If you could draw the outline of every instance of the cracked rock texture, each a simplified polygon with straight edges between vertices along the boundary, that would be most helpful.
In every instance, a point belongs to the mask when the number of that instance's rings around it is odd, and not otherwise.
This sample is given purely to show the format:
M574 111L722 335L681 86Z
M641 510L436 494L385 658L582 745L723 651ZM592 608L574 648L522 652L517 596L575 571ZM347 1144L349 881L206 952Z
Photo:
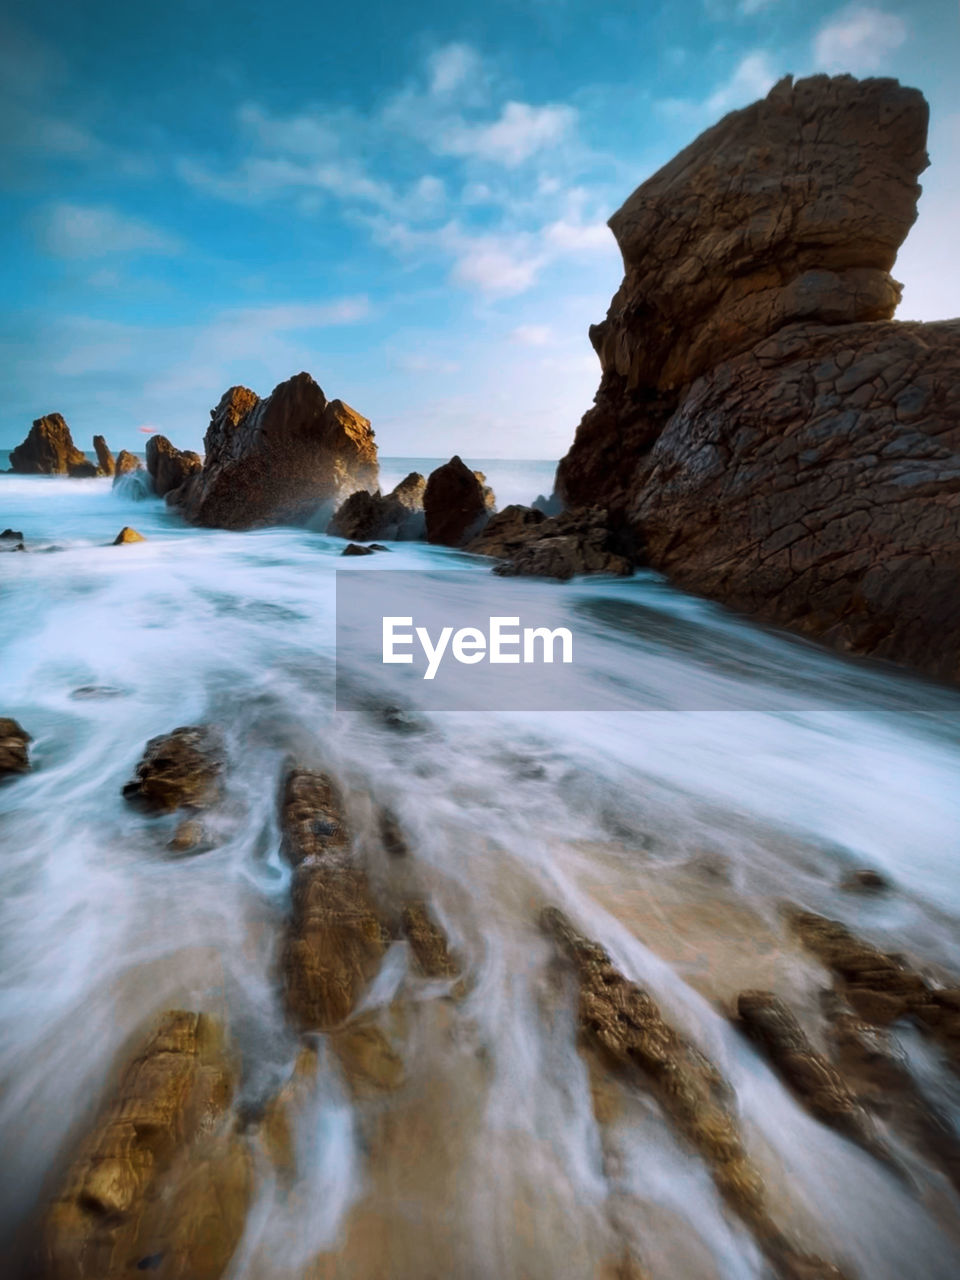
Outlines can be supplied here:
M901 287L889 276L898 249L914 220L926 155L927 106L921 94L892 80L817 77L781 81L764 100L726 117L635 191L610 222L623 254L626 274L605 321L590 330L603 370L600 390L557 474L557 492L569 505L602 504L644 543L647 560L682 586L849 651L894 659L946 680L960 678L960 602L952 589L960 559L960 320L927 324L893 322Z

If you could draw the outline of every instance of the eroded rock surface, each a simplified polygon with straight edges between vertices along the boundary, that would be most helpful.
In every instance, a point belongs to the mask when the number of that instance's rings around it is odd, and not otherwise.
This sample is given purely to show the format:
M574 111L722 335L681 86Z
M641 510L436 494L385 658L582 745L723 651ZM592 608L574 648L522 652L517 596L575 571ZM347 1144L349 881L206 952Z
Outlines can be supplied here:
M927 106L920 93L891 80L816 77L779 83L764 100L726 117L635 191L609 222L624 256L625 276L605 321L590 331L604 373L596 399L557 474L557 491L570 505L601 504L635 533L650 563L689 589L850 650L910 663L935 676L960 679L960 610L954 590L960 554L960 321L920 324L891 322L901 289L889 275L898 249L914 220L926 155Z
M466 549L471 552L495 557L503 561L494 571L503 576L538 576L566 580L576 575L603 573L626 576L633 572L633 562L628 553L628 541L623 534L612 529L606 512L598 508L572 510L549 518L536 508L510 506L492 517L480 535L468 543Z
M427 481L423 497L426 537L430 543L451 546L461 546L480 532L495 507L495 498L482 473L471 471L458 456L454 456L450 461L432 472Z
M115 461L114 480L115 483L123 475L143 469L141 462L134 454L126 450L121 450L118 454Z
M195 452L178 450L164 435L154 435L149 437L146 448L146 465L156 493L162 497L176 490L192 476L200 471L203 465L203 459Z
M304 524L357 488L376 489L378 474L377 454L370 422L340 400L329 401L309 373L301 373L276 387L264 400L243 386L229 389L213 411L206 435L204 468L170 496L192 523L212 527L243 529L274 524Z
M395 540L414 540L423 536L425 525L422 505L427 481L420 473L412 472L387 495L358 490L347 497L335 514L328 527L328 533L360 542L376 539Z
M23 474L68 475L73 467L88 465L84 454L74 445L68 425L58 412L35 419L26 439L10 453L10 467L12 471Z
M200 810L211 807L220 799L224 752L223 744L218 734L207 726L185 726L150 740L136 769L134 778L122 788L124 797L132 804L152 812L172 812L181 808Z
M30 768L29 755L29 744L31 737L14 719L7 717L0 717L0 779L6 776L28 772Z
M115 459L103 435L94 435L93 444L98 462L99 473L104 476L114 476L116 468Z

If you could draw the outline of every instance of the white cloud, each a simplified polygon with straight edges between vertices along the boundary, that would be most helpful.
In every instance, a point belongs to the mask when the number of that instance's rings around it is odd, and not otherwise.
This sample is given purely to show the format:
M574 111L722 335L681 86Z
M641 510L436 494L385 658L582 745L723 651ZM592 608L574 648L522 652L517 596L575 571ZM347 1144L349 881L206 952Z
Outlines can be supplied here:
M470 123L461 119L451 123L436 141L436 148L450 155L476 158L513 167L520 165L539 152L551 148L568 136L577 121L577 113L573 108L562 105L533 106L524 102L510 101L505 104L498 119L485 123Z
M538 324L525 324L516 327L511 333L511 339L520 345L532 347L543 347L549 345L553 338L553 331L549 326Z
M449 94L460 88L468 81L477 79L482 73L481 59L474 49L464 43L452 43L434 51L428 59L429 87L431 94L438 96Z
M765 96L776 81L777 75L770 56L764 51L757 50L745 55L738 64L729 80L714 91L704 104L711 115L720 115Z
M821 27L814 40L814 57L817 69L832 72L867 73L882 70L890 55L903 45L908 35L907 24L898 15L875 8L853 5L841 11Z
M175 255L182 250L181 242L173 236L145 221L125 215L108 206L81 205L68 202L60 202L48 207L39 218L38 227L41 244L47 252L62 258L97 258L115 255Z

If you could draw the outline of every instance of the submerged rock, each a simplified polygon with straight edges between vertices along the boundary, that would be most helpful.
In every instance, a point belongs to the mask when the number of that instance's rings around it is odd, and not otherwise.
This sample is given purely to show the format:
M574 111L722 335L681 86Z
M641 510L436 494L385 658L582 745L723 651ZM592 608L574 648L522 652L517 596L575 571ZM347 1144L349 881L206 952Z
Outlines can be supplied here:
M172 812L179 808L204 809L211 807L220 799L224 749L220 736L207 726L177 728L169 734L157 736L147 743L144 754L136 768L134 779L124 786L123 795L131 803L153 812Z
M333 517L327 529L327 533L361 542L377 538L391 540L414 540L423 536L425 525L422 502L427 480L418 473L412 472L387 495L358 490L346 498Z
M466 467L459 456L454 456L449 462L433 471L427 481L423 497L426 536L429 543L458 547L477 535L486 523L495 507L495 500L492 490L485 485L485 476Z
M447 937L423 902L409 902L405 907L402 914L403 931L410 945L418 969L422 976L432 979L447 979L459 977L462 968L457 957L450 951Z
M229 389L213 411L205 439L205 459L202 471L170 497L191 523L212 527L243 529L274 524L304 524L357 488L375 488L378 477L377 451L369 421L339 400L329 401L309 373L301 373L276 387L265 400L243 386Z
M0 717L0 779L8 775L28 772L30 768L28 745L32 738L13 718Z
M70 475L71 468L88 464L84 454L75 446L67 423L58 412L35 419L26 439L10 453L10 467L13 472L25 474Z
M111 476L115 474L116 466L114 457L106 442L105 438L101 435L95 435L92 440L98 463L99 473L104 476Z
M482 533L465 547L472 553L493 556L503 561L494 571L503 576L539 576L567 580L576 575L602 573L628 577L633 571L632 559L625 553L628 543L622 534L611 529L606 511L594 508L568 511L549 518L536 508L511 506L491 518Z
M189 477L200 471L203 465L203 459L194 451L182 451L174 447L164 435L154 435L148 439L146 449L146 464L155 492L162 497L177 489L186 482Z
M147 540L137 531L129 526L124 526L118 534L112 545L116 546L126 544L141 542Z

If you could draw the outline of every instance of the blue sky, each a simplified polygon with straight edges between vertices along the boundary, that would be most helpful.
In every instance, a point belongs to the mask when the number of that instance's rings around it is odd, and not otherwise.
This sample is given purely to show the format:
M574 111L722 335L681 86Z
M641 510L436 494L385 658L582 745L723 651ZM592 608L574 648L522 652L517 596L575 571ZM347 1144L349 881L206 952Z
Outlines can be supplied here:
M60 410L85 448L94 432L104 432L114 448L143 446L142 426L159 428L184 447L198 447L212 406L227 386L242 381L262 394L302 367L372 420L385 454L557 457L596 390L599 370L585 331L602 316L621 278L619 254L604 221L635 186L721 114L761 96L780 75L821 70L894 75L923 89L932 104L931 157L920 218L895 271L907 286L901 317L931 319L960 314L960 269L954 249L960 202L960 35L957 0L841 4L824 0L490 0L481 5L375 0L352 4L87 0L8 6L0 23L3 387L0 448L18 443L38 414Z

